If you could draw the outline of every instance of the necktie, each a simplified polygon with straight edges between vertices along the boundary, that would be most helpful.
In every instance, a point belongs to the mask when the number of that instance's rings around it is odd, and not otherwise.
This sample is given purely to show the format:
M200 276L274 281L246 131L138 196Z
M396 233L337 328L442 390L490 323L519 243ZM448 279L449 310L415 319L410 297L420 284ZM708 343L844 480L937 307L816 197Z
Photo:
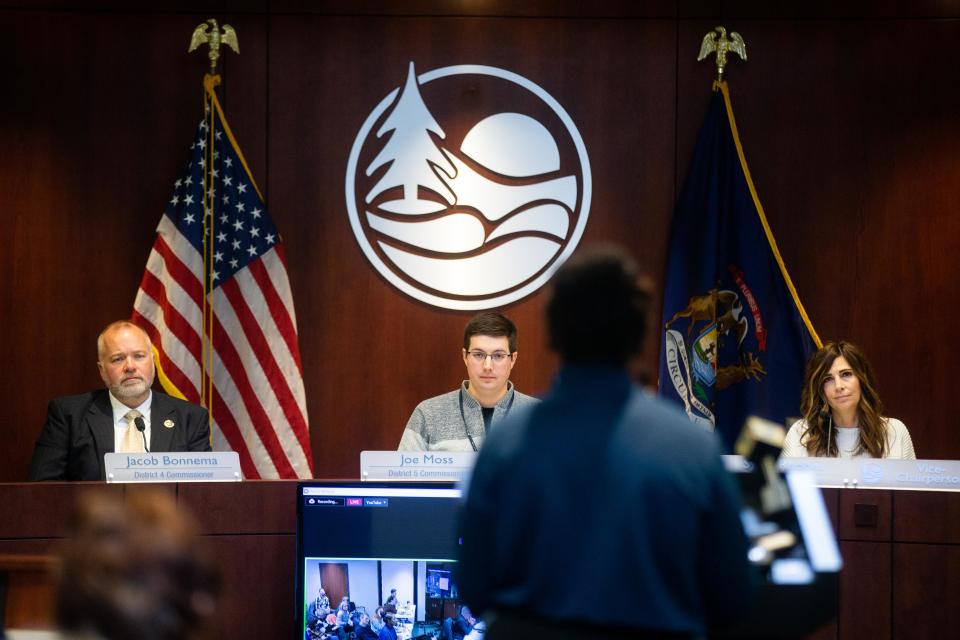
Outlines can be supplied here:
M124 434L121 446L121 453L145 453L144 442L144 438L136 428L135 419L143 416L139 411L131 410L125 416L128 426Z

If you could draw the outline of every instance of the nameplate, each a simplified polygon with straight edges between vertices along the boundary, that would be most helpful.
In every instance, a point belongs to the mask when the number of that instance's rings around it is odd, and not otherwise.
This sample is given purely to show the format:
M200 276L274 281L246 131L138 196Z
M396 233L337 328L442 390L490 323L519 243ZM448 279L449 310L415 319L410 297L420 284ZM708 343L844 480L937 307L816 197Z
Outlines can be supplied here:
M149 483L172 482L222 482L243 480L237 452L158 452L156 453L106 453L104 457L107 483Z
M375 480L380 481L461 481L472 470L477 454L472 451L439 451L435 452L423 451L362 451L360 458L360 478L365 481Z
M814 458L780 458L778 465L782 471L798 469L813 471L817 484L822 487L929 490L960 491L960 460L903 460L860 458L850 459Z

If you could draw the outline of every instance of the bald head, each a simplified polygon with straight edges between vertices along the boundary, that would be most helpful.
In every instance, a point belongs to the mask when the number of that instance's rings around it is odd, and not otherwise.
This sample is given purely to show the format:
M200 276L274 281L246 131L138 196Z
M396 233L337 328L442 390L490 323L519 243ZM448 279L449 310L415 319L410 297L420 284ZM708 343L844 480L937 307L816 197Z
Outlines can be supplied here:
M119 320L111 323L104 328L98 336L97 341L97 353L98 359L102 358L105 352L107 336L112 334L119 330L124 329L131 331L140 335L148 346L149 350L153 351L150 339L147 333L137 325L127 320Z

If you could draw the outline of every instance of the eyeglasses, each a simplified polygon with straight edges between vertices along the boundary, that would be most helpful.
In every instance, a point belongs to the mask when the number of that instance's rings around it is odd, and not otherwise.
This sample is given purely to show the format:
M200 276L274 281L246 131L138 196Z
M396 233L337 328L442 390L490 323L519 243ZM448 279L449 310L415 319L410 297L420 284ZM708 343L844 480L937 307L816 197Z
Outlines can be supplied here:
M499 351L489 354L481 350L473 350L468 352L469 357L478 364L484 363L488 357L489 357L494 364L501 364L512 355L510 353Z

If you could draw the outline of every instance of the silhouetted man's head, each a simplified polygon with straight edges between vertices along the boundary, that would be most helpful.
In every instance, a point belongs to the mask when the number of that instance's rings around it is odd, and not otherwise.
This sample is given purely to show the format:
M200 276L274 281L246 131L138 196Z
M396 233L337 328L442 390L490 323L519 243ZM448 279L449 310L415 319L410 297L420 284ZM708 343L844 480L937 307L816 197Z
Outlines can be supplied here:
M646 331L651 295L641 284L641 274L633 261L621 250L614 248L603 248L584 251L567 261L554 275L546 311L551 347L567 364L604 364L622 366L641 349Z

